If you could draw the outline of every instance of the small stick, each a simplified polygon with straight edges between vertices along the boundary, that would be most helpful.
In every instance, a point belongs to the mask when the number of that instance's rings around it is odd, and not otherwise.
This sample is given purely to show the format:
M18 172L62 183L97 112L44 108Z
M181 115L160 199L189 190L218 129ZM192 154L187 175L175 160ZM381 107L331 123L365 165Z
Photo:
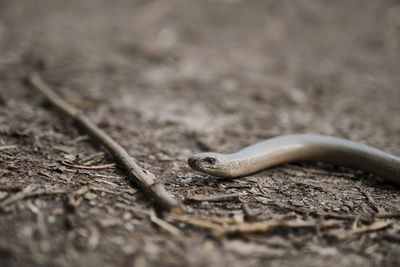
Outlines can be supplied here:
M107 149L111 152L118 162L123 167L128 171L129 177L134 183L157 203L162 208L178 213L183 213L182 209L178 201L169 195L164 186L164 185L157 181L154 175L148 171L141 168L132 157L128 154L126 150L103 131L97 127L94 123L90 121L88 117L82 114L81 111L67 103L50 88L41 78L38 74L31 74L28 78L29 83L46 98L46 100L76 122L87 134L102 144Z
M189 224L197 226L211 230L215 232L220 232L224 231L224 227L211 221L207 219L198 218L185 215L181 216L177 215L172 215L167 218L170 218L172 220L178 221Z
M183 237L183 233L177 228L171 224L157 217L157 216L153 208L151 208L149 216L150 216L151 221L167 231L176 236L180 238L182 238Z
M365 225L352 230L347 231L346 236L347 237L351 236L352 235L362 233L364 232L375 231L385 228L390 225L390 223L382 220L378 221L377 221L369 225Z
M114 179L123 179L123 177L117 176L108 175L98 174L94 174L94 176L103 178Z
M329 220L320 222L314 221L292 220L285 220L281 221L273 220L264 221L249 223L244 223L237 225L228 226L221 231L214 231L213 234L215 237L220 238L223 236L236 233L242 233L240 234L259 232L267 232L278 227L283 228L314 228L318 226L322 228L326 228L338 226L339 222L335 220Z
M96 182L104 183L115 187L118 187L118 185L112 182L110 182L105 180L99 179L95 179Z
M244 202L242 208L245 215L245 217L246 221L251 222L255 222L256 220L256 213L245 203Z
M100 242L101 235L100 231L97 226L96 226L93 224L90 225L89 226L90 234L87 240L87 248L92 251L95 250Z
M365 222L369 222L373 221L375 216L363 215L340 214L328 213L317 210L316 209L310 210L302 208L293 207L288 205L271 202L269 204L280 209L284 209L289 210L305 215L311 215L313 214L317 216L329 218L348 220L354 220L357 218L361 221ZM390 214L395 216L397 215L395 214Z
M15 192L21 191L23 188L19 186L13 185L15 186L0 185L0 191L4 191Z
M380 212L384 211L381 207L377 206L376 202L374 200L370 194L365 190L360 187L361 186L356 185L356 186L361 193L367 198L368 202L369 203L371 208L376 212Z
M172 220L178 221L197 226L207 229L212 231L212 235L217 238L220 238L226 235L237 233L246 234L246 233L263 232L267 232L272 229L279 228L314 228L318 226L323 229L337 226L340 222L336 220L325 220L321 222L317 221L289 220L271 220L249 223L244 223L233 225L229 225L223 226L206 219L199 218L187 216L182 216L172 215L168 217Z
M83 169L103 169L113 167L117 164L114 163L106 164L94 166L77 165L68 163L64 161L61 161L61 163L69 167Z
M214 202L223 201L231 199L237 198L243 195L242 193L230 193L232 194L227 194L211 195L207 196L201 195L195 195L186 197L186 200L195 201L200 201L198 202L205 201Z
M17 145L6 145L4 146L0 146L0 150L6 150L10 149L17 148Z
M44 195L64 194L68 192L66 191L58 188L54 189L49 189L45 188L45 189L41 188L37 188L34 186L28 186L22 191L17 193L1 202L0 203L0 210L13 203L22 199Z
M382 212L384 213L378 213L374 215L374 217L379 218L400 218L400 213Z

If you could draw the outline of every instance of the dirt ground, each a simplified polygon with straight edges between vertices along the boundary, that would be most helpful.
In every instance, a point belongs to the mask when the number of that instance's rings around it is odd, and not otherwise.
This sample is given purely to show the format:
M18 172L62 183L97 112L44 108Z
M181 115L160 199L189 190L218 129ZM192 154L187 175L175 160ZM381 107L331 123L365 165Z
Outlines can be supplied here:
M223 180L192 171L185 162L190 154L202 151L232 152L246 145L277 135L308 132L345 137L400 156L400 2L364 0L313 1L169 0L138 1L52 0L0 0L0 208L0 266L400 266L400 188L367 173L321 163L302 163L286 164L235 180ZM149 169L183 205L186 214L225 227L241 224L245 221L295 220L310 223L311 227L280 227L256 233L237 233L216 238L208 228L177 221L157 208L157 217L175 228L168 230L151 221L149 214L154 204L117 168L85 170L63 166L62 160L91 165L100 165L114 162L101 146L93 142L66 117L44 103L43 98L22 80L30 71L40 71L42 76L65 100L84 111L95 123L127 149L143 168Z

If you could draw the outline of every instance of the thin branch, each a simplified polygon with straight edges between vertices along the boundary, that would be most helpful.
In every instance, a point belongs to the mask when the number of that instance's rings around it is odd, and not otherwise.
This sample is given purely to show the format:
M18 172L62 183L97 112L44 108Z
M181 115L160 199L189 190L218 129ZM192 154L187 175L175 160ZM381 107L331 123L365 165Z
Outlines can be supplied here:
M348 231L343 234L342 238L350 237L350 236L361 233L373 231L377 231L381 229L385 228L391 224L391 223L381 220L379 221L373 222L372 224L368 225L364 225L355 229L351 230Z
M314 220L315 221L292 220L269 220L257 222L249 223L244 223L225 227L223 231L214 231L213 234L216 237L221 237L225 235L237 233L241 233L243 234L247 233L262 232L267 232L273 229L278 228L312 228L319 227L324 228L337 227L340 223L339 221L331 219L331 220L320 221Z
M242 223L231 225L221 225L212 221L208 219L198 218L185 215L184 216L174 215L167 217L171 220L178 221L197 226L210 230L211 230L213 237L220 238L227 235L238 233L242 234L258 232L267 232L273 229L278 228L314 228L319 227L323 229L337 226L341 223L336 220L325 220L321 221L315 220L310 221L296 220L270 220L248 223Z
M283 204L271 202L268 204L277 208L289 210L305 215L309 216L310 215L315 215L320 217L337 219L348 220L354 220L357 218L361 221L370 223L374 220L374 216L364 215L339 214L323 212L316 209L311 209L311 210L299 207L295 207ZM390 214L393 215L397 215L395 214Z
M227 194L209 195L194 195L186 197L186 200L191 201L197 201L201 202L204 201L215 202L228 200L237 198L243 195L243 193L230 193L232 194Z
M141 168L125 149L99 128L77 109L66 102L53 91L41 78L38 74L31 74L28 78L29 83L46 98L46 100L72 119L91 137L102 144L108 151L112 153L121 166L126 169L132 182L133 182L157 203L161 207L167 210L179 213L182 213L182 209L178 201L169 195L164 186L164 185L157 181L154 175L148 171Z
M153 208L151 208L150 213L150 217L151 221L167 231L176 236L180 238L184 237L183 236L183 233L177 228L171 224L157 217L157 216Z
M207 219L198 218L190 216L184 215L183 216L179 215L170 215L168 218L172 220L181 222L197 226L214 231L215 232L222 232L225 230L224 227Z
M67 193L67 191L62 189L57 188L53 189L43 188L39 188L35 186L29 186L25 188L24 189L24 190L15 194L15 195L11 196L0 203L0 210L4 209L7 206L15 202L25 198L34 197L41 195L46 195L63 194Z
M69 167L81 169L103 169L113 167L117 164L114 163L106 164L101 165L93 166L77 165L68 163L64 161L61 161L61 163Z
M3 146L0 146L0 150L5 150L17 148L17 145L7 145Z

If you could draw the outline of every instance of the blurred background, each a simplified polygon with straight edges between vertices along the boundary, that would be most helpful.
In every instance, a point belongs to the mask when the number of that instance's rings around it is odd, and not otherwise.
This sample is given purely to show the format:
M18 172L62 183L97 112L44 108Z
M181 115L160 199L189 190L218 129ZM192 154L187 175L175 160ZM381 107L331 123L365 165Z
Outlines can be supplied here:
M374 126L375 130L398 128L398 116L387 116L399 112L399 8L398 1L296 1L242 1L238 0L174 1L33 1L2 1L0 26L1 60L3 67L17 64L28 65L40 61L50 80L68 85L64 93L67 98L86 98L109 102L111 106L124 109L123 113L138 112L150 119L173 121L195 131L210 131L233 124L235 128L244 126L246 131L255 128L268 135L297 131L313 131L336 134L344 127L342 135L354 134L353 138L368 138L346 130L350 123L369 136L375 134L361 128Z
M389 115L399 113L399 26L400 8L397 1L295 1L242 1L238 0L174 1L30 1L2 1L0 26L1 62L3 67L19 64L23 66L39 62L51 81L65 84L65 96L76 100L85 96L93 101L106 101L109 107L120 109L122 113L138 112L147 118L162 121L171 121L194 131L211 131L231 126L243 127L246 132L254 128L268 135L297 131L313 131L351 136L360 139L354 131L370 136L375 134L362 128L374 126L376 132L399 127L398 116ZM355 129L347 132L348 124L354 124Z

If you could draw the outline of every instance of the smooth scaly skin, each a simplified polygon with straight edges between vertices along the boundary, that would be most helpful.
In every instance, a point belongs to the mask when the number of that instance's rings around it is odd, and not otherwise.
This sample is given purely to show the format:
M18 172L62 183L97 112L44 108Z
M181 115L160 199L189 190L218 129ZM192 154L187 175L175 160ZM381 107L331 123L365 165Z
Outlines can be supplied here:
M304 161L319 161L366 171L374 174L386 180L400 185L400 158L377 149L345 139L328 136L312 134L297 134L276 137L254 144L232 154L220 154L211 152L195 154L191 156L188 160L189 165L195 170L217 176L227 178L232 178L246 175L257 172L269 167L284 163Z

